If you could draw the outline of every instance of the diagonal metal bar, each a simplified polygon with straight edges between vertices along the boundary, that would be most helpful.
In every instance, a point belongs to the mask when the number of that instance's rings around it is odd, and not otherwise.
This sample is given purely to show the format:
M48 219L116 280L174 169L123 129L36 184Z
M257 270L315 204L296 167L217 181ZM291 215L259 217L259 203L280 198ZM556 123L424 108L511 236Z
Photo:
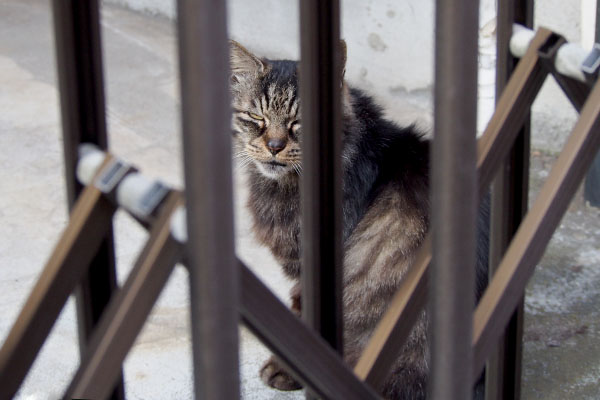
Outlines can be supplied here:
M65 399L76 398L102 399L107 397L119 374L120 367L141 329L175 265L183 255L182 246L170 236L170 218L175 209L184 203L180 192L172 192L165 201L158 219L151 229L150 236L124 285L114 295L100 321L78 370L64 396Z
M539 51L552 37L552 32L544 28L540 28L533 39L527 52L518 64L497 104L495 112L478 144L478 160L480 199L487 192L488 186L493 179L498 167L504 160L528 114L531 106L548 74L539 55Z
M164 201L157 216L162 220L155 219L155 213L148 216L135 218L147 229L151 224L156 232L150 235L157 238L152 246L150 240L124 286L116 295L94 338L93 350L88 353L66 396L73 396L75 386L85 391L94 390L93 386L110 386L111 367L120 364L148 313L150 307L175 261L185 257L185 234L176 229L180 245L174 245L162 221L169 216L174 204ZM309 386L319 394L331 398L337 398L336 393L340 393L350 399L356 398L377 399L377 394L355 376L339 355L316 333L311 330L267 289L242 262L236 259L236 267L241 270L242 285L241 290L242 301L238 311L249 328L262 338L269 347L284 360L295 362L289 367ZM101 398L106 389L98 389L105 390L90 397ZM180 194L175 192L171 197L177 198Z
M354 369L355 374L361 379L378 388L389 375L391 366L396 359L399 351L408 337L421 311L427 302L428 269L431 259L431 239L428 235L421 246L415 261L400 285L388 309L379 323L376 330L357 363Z
M317 334L311 330L296 316L290 312L250 270L238 261L241 269L241 278L242 282L241 291L240 311L244 324L266 345L294 372L295 376L310 387L316 394L326 399L378 399L379 397L369 386L361 382L335 351Z
M507 155L518 131L527 115L527 111L533 102L548 73L542 68L538 50L550 37L552 33L544 29L540 29L533 40L527 52L518 65L498 103L497 109L478 144L478 157L477 166L479 182L479 199L483 197L494 176L495 171ZM362 354L355 368L357 375L368 382L374 387L378 387L388 375L391 364L404 344L411 330L405 326L412 327L426 303L427 295L419 292L427 288L426 278L430 260L429 245L423 245L409 274L400 287ZM429 235L423 243L430 243Z
M69 296L86 273L87 266L110 228L115 207L106 199L101 191L93 186L88 186L83 192L73 208L69 222L18 317L0 351L0 399L8 399L13 397L21 384Z
M531 210L523 221L494 277L475 312L473 339L474 355L474 373L481 373L485 360L514 309L525 288L526 284L570 201L600 146L600 85L597 82L581 112L580 118L574 129Z
M156 225L147 245L123 288L116 294L100 324L90 348L64 398L102 398L115 378L116 366L121 364L145 320L173 265L183 256L183 246L175 244L165 229L166 224L162 221L172 207L165 204L165 212ZM342 398L347 399L379 399L378 395L358 378L333 349L315 332L310 329L279 300L241 261L237 260L241 275L241 297L239 305L239 312L243 323L263 341L296 375L304 383L318 395L328 399Z
M579 112L581 111L590 92L590 87L586 84L571 78L563 75L559 73L552 69L552 75L555 79L572 104L575 109Z

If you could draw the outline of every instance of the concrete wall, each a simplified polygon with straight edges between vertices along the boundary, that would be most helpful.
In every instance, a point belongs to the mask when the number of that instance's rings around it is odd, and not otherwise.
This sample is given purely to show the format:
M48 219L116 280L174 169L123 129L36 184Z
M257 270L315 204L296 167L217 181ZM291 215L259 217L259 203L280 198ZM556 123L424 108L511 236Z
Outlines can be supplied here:
M393 108L398 99L420 101L417 108L429 108L429 95L433 74L433 1L410 0L401 2L359 1L342 1L342 35L348 45L347 79L352 83L377 94L378 99L388 108ZM256 53L272 58L288 58L297 59L299 55L299 39L298 2L289 0L233 0L228 2L228 26L231 37L240 42ZM106 0L115 3L122 4L137 10L164 15L170 18L175 16L175 2L155 0Z
M434 0L407 0L400 2L368 0L342 0L342 34L348 45L347 79L353 84L373 93L391 117L402 123L415 122L427 129L431 127L431 95L434 67ZM298 2L290 0L229 0L229 26L230 36L258 54L273 58L297 58L299 54ZM483 130L494 109L495 25L496 0L480 0L480 15L479 130ZM552 151L557 150L565 130L575 119L575 113L552 81L548 82L540 99L535 104L534 124L539 125L540 135L534 137L534 145ZM565 35L569 41L581 42L581 2L587 0L535 0L536 26L545 26ZM156 0L104 0L138 10L175 18L175 2Z

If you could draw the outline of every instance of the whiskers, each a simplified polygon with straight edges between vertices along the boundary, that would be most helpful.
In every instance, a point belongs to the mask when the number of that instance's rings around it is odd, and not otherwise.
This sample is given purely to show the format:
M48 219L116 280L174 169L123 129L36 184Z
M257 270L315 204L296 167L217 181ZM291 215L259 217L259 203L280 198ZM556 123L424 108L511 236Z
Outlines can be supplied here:
M291 161L291 165L294 170L298 176L300 176L302 171L302 164L298 161L293 161L292 163Z
M245 170L250 165L256 162L260 170L263 171L262 163L268 163L269 161L273 161L273 158L257 157L252 153L260 149L254 145L254 148L250 147L234 152L233 157L236 162L236 164L241 170ZM287 165L287 171L294 173L300 177L303 169L300 157L296 156L293 157L283 157L281 158L277 157L276 161ZM284 168L281 172L285 171Z
M246 152L242 150L237 152L233 155L235 160L237 161L237 163L241 169L244 169L253 162L253 160Z

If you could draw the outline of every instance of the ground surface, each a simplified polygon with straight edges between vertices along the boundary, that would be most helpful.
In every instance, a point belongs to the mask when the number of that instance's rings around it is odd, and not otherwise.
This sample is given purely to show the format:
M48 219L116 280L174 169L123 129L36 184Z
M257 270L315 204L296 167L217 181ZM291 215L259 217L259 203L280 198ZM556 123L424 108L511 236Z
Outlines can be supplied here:
M0 0L0 279L0 342L4 338L66 222L61 143L51 17L47 2L38 0ZM600 211L586 207L578 193L527 290L524 352L523 399L600 399L600 328L598 306L600 302ZM169 20L144 16L110 5L103 8L103 30L107 108L111 146L118 155L137 165L145 173L180 187L181 179L176 53L173 27ZM184 399L193 397L188 312L187 272L182 268L177 268L125 365L126 391L130 399ZM22 399L53 399L59 397L78 363L76 325L73 303L69 302L18 396ZM249 219L243 207L246 189L238 172L236 178L236 224L238 253L283 299L289 286L268 251L257 246L249 232ZM257 377L258 368L269 353L246 329L240 329L242 390L244 399L300 399L301 393L281 393L266 388ZM147 234L125 215L119 214L116 223L117 249L120 281L124 279ZM532 161L532 187L536 192L547 175L555 155L545 151L534 151ZM549 135L570 128L567 121L549 122L544 119L543 131L533 133ZM426 121L430 116L425 110L422 116ZM407 115L398 115L397 119L405 121ZM413 107L409 112L418 118Z

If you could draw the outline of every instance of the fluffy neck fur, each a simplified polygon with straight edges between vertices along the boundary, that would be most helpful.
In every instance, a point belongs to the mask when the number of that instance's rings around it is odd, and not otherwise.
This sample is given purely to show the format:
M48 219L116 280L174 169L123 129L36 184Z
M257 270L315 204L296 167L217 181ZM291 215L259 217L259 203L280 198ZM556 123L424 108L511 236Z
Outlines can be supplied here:
M372 99L354 87L350 92L351 115L346 115L343 121L343 145L342 149L343 169L343 198L344 238L348 237L381 187L393 180L402 185L407 195L415 205L420 204L423 208L428 208L428 198L418 194L427 189L428 175L428 142L421 139L421 134L411 127L401 128L382 118L380 107L373 103ZM275 179L266 176L253 164L249 164L248 169L253 197L260 198L267 196L271 199L275 196L284 196L288 205L299 202L299 191L300 175L292 172Z

